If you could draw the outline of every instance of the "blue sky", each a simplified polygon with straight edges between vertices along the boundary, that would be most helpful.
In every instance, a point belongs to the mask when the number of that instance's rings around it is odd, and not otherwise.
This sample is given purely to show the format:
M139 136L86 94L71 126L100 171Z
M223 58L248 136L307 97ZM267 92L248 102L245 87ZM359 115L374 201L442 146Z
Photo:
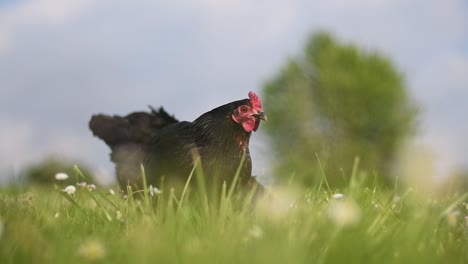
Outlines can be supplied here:
M155 106L163 105L180 119L192 120L202 113L224 103L246 97L248 90L259 91L264 83L276 73L287 58L299 54L309 33L319 30L328 30L344 41L357 43L365 49L378 50L392 57L400 70L404 72L410 92L422 109L420 132L416 142L427 146L434 154L434 164L439 174L444 174L463 164L467 166L468 132L468 34L468 3L462 0L408 0L255 1L219 1L211 0L189 1L173 1L37 0L33 1L9 1L0 3L0 170L17 173L22 166L52 153L87 163L102 174L112 175L112 166L108 159L108 148L92 136L87 127L88 117L97 112L124 114L134 110L144 110L149 103ZM265 141L258 132L252 139L254 166L254 172L262 176L268 170L268 161L263 158L268 152ZM0 179L9 173L1 173Z

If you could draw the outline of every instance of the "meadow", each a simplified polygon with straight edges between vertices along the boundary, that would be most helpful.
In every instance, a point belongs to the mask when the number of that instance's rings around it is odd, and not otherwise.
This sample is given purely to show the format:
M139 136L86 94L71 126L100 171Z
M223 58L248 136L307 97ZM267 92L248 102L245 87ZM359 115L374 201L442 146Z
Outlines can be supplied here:
M143 191L135 192L128 190L128 196L118 189L81 183L68 188L57 179L48 186L3 187L0 192L0 263L238 263L463 263L468 263L468 193L453 193L441 196L429 196L418 191L417 187L401 187L398 183L389 188L370 183L363 174L356 170L350 176L348 186L339 190L329 186L325 178L312 188L298 188L291 185L271 187L263 198L253 201L252 192L239 197L233 188L225 186L213 197L203 190L195 192L187 185L183 192L146 186Z

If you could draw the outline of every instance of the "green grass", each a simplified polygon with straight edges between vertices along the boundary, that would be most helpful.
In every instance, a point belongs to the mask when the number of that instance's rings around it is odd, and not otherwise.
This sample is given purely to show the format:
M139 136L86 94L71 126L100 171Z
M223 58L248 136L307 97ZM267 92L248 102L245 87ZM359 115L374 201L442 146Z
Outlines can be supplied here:
M311 189L299 189L288 186L271 189L267 196L253 205L249 198L239 199L229 186L223 186L216 198L185 189L181 194L169 189L162 190L162 194L151 195L149 187L125 198L117 189L115 195L108 194L108 189L103 187L93 191L79 187L74 195L64 194L58 180L55 186L11 188L0 191L0 218L2 229L0 237L0 263L192 263L414 263L468 263L468 211L467 206L468 194L454 194L444 197L426 197L415 190L399 188L388 189L368 185L356 175L351 178L348 188L340 190L344 198L334 198L335 190L325 182Z

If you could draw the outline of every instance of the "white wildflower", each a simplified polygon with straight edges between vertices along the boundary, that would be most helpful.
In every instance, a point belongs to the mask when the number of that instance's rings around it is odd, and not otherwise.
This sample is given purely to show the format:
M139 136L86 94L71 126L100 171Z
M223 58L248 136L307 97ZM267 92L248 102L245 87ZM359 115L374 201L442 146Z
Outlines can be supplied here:
M105 257L106 253L105 249L103 245L100 241L96 240L89 240L80 246L78 250L78 255L85 259L90 260L88 261L93 261L101 259Z
M336 193L332 195L332 199L333 198L338 200L339 199L341 199L345 197L344 194L340 193Z
M54 216L55 219L58 219L60 217L60 213L58 212L56 212Z
M115 195L115 193L113 189L109 189L109 194L111 195Z
M69 178L69 176L65 173L62 172L55 174L55 179L58 180L65 180Z
M334 201L328 206L328 216L336 225L341 226L349 226L357 224L360 220L361 216L361 210L354 200L348 199L344 200Z
M162 192L156 187L153 187L151 184L149 187L149 191L151 196L158 195Z
M95 191L96 190L96 186L94 184L91 184L87 185L87 186L90 191Z
M83 188L87 187L87 186L86 182L78 182L77 185L78 187Z
M70 195L70 194L74 194L76 191L76 187L72 185L70 185L66 187L65 188L63 191Z

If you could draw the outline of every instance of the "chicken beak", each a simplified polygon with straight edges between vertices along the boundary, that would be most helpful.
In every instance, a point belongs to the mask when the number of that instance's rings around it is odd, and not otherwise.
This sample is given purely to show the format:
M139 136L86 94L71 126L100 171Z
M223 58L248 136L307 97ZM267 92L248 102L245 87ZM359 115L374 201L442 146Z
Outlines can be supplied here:
M258 113L253 115L256 119L260 119L266 121L267 119L267 117L265 113L263 112L258 112Z

